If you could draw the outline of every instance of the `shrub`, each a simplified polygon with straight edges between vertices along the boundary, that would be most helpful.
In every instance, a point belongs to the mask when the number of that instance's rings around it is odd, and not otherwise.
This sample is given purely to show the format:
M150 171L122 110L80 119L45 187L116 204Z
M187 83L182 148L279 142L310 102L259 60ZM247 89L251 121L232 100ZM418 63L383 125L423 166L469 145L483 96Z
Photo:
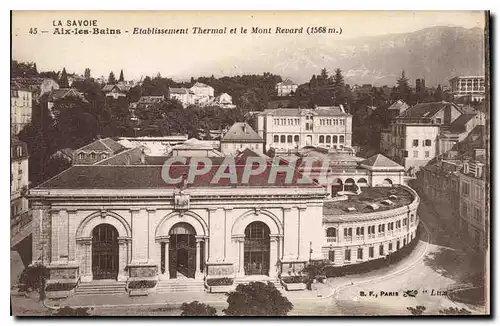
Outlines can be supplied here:
M69 291L73 289L76 285L75 283L51 283L46 286L45 291Z
M228 308L223 310L226 316L286 316L289 311L293 308L293 304L285 297L282 294L272 283L268 282L267 284L260 282L252 282L249 284L240 284L237 286L235 291L228 294Z
M208 278L206 282L208 286L221 286L232 285L234 281L233 279L225 277L225 278L209 279Z
M45 299L45 288L46 280L50 278L50 273L48 269L44 265L37 263L29 266L24 269L19 278L19 283L23 285L19 288L25 291L30 288L33 290L38 291L40 296L40 300Z
M180 316L216 316L216 312L217 312L215 308L197 301L194 301L190 303L183 303L181 307L182 312Z
M53 316L90 316L90 313L88 312L88 308L72 308L68 306L59 309L53 313Z
M282 276L281 278L283 282L287 284L296 283L305 283L308 281L308 277L306 276L299 276L295 275L297 276Z
M138 281L132 281L128 283L128 289L142 289L151 288L155 287L157 282L154 280L140 280Z

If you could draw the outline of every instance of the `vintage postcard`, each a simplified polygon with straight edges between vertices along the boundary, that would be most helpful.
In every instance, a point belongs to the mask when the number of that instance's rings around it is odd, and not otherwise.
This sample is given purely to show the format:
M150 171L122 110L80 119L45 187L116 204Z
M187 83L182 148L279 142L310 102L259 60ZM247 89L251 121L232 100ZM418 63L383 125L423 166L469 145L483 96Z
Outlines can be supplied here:
M405 316L490 315L490 108L489 13L480 11L323 11L224 11L14 11L11 15L11 303L13 316Z

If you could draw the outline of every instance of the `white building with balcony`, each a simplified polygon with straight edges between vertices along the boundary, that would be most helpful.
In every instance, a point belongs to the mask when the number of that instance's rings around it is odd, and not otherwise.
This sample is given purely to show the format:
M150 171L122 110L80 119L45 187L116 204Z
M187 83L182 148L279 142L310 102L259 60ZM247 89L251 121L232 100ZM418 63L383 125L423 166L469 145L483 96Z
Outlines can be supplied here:
M485 98L485 76L458 76L449 80L451 89L451 93L454 98L466 97L470 97L470 101L483 101Z

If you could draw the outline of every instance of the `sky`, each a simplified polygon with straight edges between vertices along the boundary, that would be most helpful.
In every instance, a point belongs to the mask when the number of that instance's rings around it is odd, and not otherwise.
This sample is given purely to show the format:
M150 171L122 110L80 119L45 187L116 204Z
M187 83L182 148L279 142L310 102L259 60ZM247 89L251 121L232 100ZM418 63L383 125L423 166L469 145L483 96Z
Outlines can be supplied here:
M260 67L270 64L269 71L273 72L272 60L264 50L272 47L289 49L294 47L359 37L411 32L434 26L458 26L466 28L484 28L484 17L482 12L474 11L455 12L451 11L431 12L390 11L354 12L349 11L297 12L150 12L118 11L112 12L86 11L72 12L56 11L18 12L12 13L12 56L14 60L36 62L39 71L55 70L60 71L64 66L68 72L83 74L85 68L90 68L93 77L108 76L111 70L117 77L122 68L126 79L137 79L147 75L153 76L160 72L163 77L182 79L210 72L216 76L244 73L259 73L263 71L241 71L235 62L252 60L260 62ZM96 20L99 29L122 29L121 35L53 35L54 30L60 19L65 26L68 20ZM342 28L342 35L315 35L299 34L279 35L239 34L241 27L251 30L252 27L269 28L274 32L276 28L306 28L315 26ZM189 28L189 35L132 35L133 27L146 28ZM220 35L192 35L192 27L209 28L227 28L228 34ZM229 34L230 28L237 28L238 34ZM29 34L32 28L37 28L37 34ZM41 34L42 29L49 32Z

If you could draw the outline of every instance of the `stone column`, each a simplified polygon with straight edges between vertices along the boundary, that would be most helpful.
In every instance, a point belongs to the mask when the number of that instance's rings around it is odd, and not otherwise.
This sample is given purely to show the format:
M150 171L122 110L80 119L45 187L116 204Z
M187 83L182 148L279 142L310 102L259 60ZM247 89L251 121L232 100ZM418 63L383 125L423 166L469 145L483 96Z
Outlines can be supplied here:
M200 271L201 265L200 266L201 256L200 258L201 252L200 248L201 246L201 241L203 241L203 237L199 236L196 236L196 262L195 279L199 280L202 279L203 279L203 273Z
M68 214L68 258L69 262L74 262L76 256L75 252L76 250L75 245L76 247L76 241L75 236L76 230L75 215L77 211L74 209L70 209L72 210L67 210Z
M78 255L78 259L80 267L80 276L82 282L88 282L92 281L93 276L92 275L92 267L91 269L92 262L92 258L91 254L92 252L91 248L92 238L90 237L87 237L78 239L79 245Z
M237 276L239 277L243 277L245 276L244 267L244 236L239 236L234 238L237 244L238 248L238 262L237 267L238 265Z
M270 238L270 263L269 276L272 277L276 277L277 275L277 269L278 249L278 236L276 235L271 235Z
M127 246L128 238L122 237L118 237L119 248L119 252L118 275L118 281L126 281L128 278L127 268L128 254L128 250Z
M50 212L51 226L51 264L58 264L59 262L59 211L57 210L51 210Z
M170 278L169 271L169 240L170 239L166 238L161 240L164 245L164 271L162 275L161 274L161 279L167 280Z

